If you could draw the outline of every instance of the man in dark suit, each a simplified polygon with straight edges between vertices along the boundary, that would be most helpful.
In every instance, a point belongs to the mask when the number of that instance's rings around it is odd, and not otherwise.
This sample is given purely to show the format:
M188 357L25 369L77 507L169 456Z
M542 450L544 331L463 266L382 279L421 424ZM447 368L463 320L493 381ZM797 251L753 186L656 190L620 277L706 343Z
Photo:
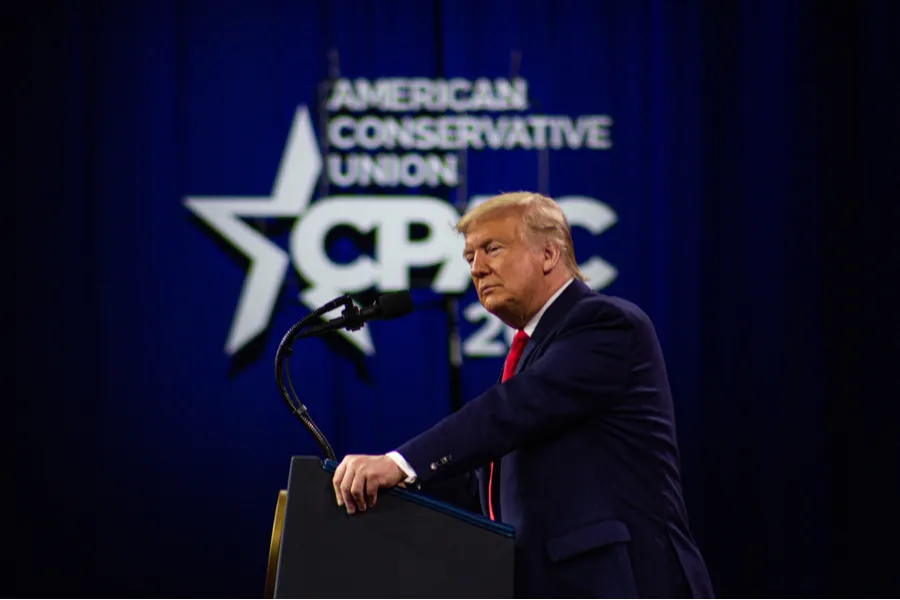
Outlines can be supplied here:
M681 487L673 408L663 356L650 319L633 303L593 292L584 284L575 259L569 226L558 204L542 195L523 192L494 197L465 214L456 228L465 235L465 254L480 301L486 309L517 330L500 382L440 422L385 456L347 456L336 470L333 481L338 504L351 513L375 505L378 489L478 469L484 514L516 529L516 595L536 597L712 597L712 588L705 564L690 532Z

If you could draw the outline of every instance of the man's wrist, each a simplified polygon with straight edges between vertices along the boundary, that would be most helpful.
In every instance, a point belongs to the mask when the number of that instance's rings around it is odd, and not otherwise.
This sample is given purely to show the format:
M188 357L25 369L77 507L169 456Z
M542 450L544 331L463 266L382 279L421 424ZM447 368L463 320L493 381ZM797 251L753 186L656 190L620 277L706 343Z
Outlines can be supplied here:
M406 477L404 483L410 484L416 482L417 475L415 471L402 455L395 451L387 453L387 455L400 469Z

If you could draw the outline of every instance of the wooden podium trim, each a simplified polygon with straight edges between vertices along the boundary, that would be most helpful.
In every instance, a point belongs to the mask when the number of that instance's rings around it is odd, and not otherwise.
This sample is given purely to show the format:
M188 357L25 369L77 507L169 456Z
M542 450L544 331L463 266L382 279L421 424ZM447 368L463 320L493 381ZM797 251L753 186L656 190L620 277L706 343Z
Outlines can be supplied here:
M264 598L269 599L274 599L275 587L282 535L287 499L287 490L280 490L278 494L269 549L267 570L265 584L265 593Z

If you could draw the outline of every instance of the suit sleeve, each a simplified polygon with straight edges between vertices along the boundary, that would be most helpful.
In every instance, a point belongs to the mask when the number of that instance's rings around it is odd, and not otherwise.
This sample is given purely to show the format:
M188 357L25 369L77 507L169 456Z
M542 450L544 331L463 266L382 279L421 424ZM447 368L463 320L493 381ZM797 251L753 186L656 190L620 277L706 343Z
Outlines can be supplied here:
M634 338L634 327L620 311L605 306L570 318L569 323L549 345L544 353L525 370L503 383L496 385L426 431L401 446L398 450L414 468L420 480L424 481L435 475L447 475L479 466L501 457L516 447L544 439L614 406L625 399Z

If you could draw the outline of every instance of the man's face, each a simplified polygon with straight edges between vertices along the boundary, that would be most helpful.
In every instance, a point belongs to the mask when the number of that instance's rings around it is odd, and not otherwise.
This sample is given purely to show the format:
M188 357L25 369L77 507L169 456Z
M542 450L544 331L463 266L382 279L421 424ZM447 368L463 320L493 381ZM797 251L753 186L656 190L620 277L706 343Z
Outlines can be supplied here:
M471 276L482 305L509 325L518 328L524 327L534 310L533 305L543 278L541 251L530 247L525 238L520 208L509 208L495 211L478 219L469 226L466 233L464 255L470 266Z

